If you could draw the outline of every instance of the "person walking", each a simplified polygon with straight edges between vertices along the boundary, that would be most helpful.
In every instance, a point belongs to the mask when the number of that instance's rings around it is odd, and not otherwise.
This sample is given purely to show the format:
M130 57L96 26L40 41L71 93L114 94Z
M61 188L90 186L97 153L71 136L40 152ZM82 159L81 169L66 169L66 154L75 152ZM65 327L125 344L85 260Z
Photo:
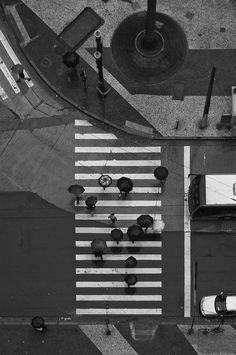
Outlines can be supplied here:
M111 213L108 217L110 220L111 221L110 224L112 227L115 226L116 222L117 222L117 218L114 213Z
M27 77L25 77L24 70L23 66L20 64L15 64L11 69L12 73L14 73L18 75L18 79L15 81L18 83L22 81L22 80L27 81L31 81L31 78Z

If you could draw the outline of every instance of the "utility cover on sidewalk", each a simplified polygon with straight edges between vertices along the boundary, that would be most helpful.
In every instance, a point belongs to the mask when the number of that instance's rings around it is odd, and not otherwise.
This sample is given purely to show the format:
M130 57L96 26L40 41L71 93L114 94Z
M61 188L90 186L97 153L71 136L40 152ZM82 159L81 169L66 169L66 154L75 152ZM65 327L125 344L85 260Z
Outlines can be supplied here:
M94 31L100 27L105 21L90 7L86 7L69 25L65 27L63 31L57 36L58 40L62 41L71 47L72 51L76 50L86 41L88 37L92 35Z

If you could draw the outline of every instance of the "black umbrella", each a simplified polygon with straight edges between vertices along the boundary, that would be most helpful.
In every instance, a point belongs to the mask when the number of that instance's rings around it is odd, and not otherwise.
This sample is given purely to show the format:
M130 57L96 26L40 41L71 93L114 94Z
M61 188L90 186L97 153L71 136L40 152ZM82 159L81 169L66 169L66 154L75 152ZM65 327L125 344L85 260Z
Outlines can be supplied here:
M85 190L83 186L79 185L72 185L67 189L69 193L75 194L77 196L81 195Z
M126 267L130 268L128 267L136 267L137 263L137 261L135 257L131 256L125 260L126 266Z
M123 191L128 193L129 192L133 189L133 183L131 179L126 177L121 177L121 178L117 180L117 186L120 191Z
M97 202L97 197L95 196L89 196L86 200L85 202L88 208L94 207Z
M127 231L127 234L134 244L134 240L140 238L144 235L144 233L140 225L133 225L129 227Z
M103 174L99 177L98 181L99 185L103 187L104 191L105 189L105 188L110 186L112 183L112 179L109 175L105 175Z
M80 61L80 56L75 52L70 51L66 52L63 56L63 64L64 64L69 68L74 68L78 65Z
M149 215L142 215L138 217L137 220L137 224L141 226L141 227L148 228L153 225L153 218Z
M135 285L137 282L137 276L134 274L127 274L125 278L125 282L127 283L128 287L130 287L130 285Z
M40 330L44 328L45 327L45 323L43 318L40 316L34 316L36 317L32 318L31 323L32 327L37 330Z
M91 242L91 246L92 250L95 254L95 256L100 256L102 260L102 255L104 252L107 246L105 241L101 239L95 239Z
M118 245L120 240L121 241L123 237L123 232L119 229L113 229L111 232L111 238L117 242Z
M168 169L162 166L157 167L154 171L154 175L156 179L161 180L165 180L167 178L168 174Z

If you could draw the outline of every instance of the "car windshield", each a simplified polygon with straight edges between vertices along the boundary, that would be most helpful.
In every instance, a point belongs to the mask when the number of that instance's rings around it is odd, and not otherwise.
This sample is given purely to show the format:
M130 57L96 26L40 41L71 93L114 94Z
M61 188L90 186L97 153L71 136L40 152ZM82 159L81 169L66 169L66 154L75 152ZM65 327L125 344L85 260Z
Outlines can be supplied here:
M216 295L215 304L215 308L217 313L219 314L223 313L227 311L226 306L226 296L222 295L218 295L217 297Z

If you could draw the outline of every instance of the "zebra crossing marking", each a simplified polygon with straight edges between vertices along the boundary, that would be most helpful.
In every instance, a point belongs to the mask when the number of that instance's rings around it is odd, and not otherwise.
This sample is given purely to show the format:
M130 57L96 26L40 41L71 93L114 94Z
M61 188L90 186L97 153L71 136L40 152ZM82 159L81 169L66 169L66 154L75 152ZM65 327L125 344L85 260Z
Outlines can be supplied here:
M103 308L77 308L76 311L76 315L113 315L126 315L130 314L139 315L161 315L162 313L162 309L160 308L153 308L155 309L147 308L111 308L107 309Z
M96 204L96 207L117 206L115 207L132 207L147 206L151 206L156 207L154 206L160 207L161 205L161 201L157 200L158 201L154 200L98 200ZM85 201L80 201L79 205L76 205L82 207L86 207L86 205Z
M146 308L149 302L161 302L163 297L159 294L163 283L158 279L162 273L162 268L157 267L162 259L160 249L162 245L161 241L137 241L123 240L117 244L114 240L106 240L107 248L114 248L143 248L142 254L133 252L139 267L131 268L121 267L83 267L94 261L99 260L91 251L91 243L94 237L100 234L103 239L109 239L111 231L115 226L109 226L108 213L96 213L106 211L106 207L115 207L119 228L126 235L128 227L123 226L134 224L139 216L151 210L161 207L161 200L156 198L161 191L161 187L148 185L154 185L156 180L153 173L149 173L151 167L161 165L161 159L155 159L154 154L161 152L161 147L128 147L100 146L102 139L108 146L108 142L118 138L113 135L106 133L89 133L88 129L86 133L79 133L75 135L76 139L87 140L91 139L91 146L81 147L75 146L75 152L81 155L76 157L75 165L79 170L75 175L75 180L81 180L80 184L85 188L84 199L74 206L78 209L74 220L85 221L98 221L107 225L100 227L75 227L75 231L79 239L75 241L76 250L75 259L77 263L76 272L77 277L76 284L77 293L75 301L80 302L76 308L76 315L99 315L112 314L116 315L129 314L149 314L156 315L162 314L162 308ZM101 174L99 170L103 166L110 167L109 174L114 181L124 176L136 181L139 185L143 185L147 179L145 186L134 187L127 200L116 199L107 195L113 193L118 195L119 191L117 187L109 187L105 190L99 186L97 181ZM103 262L118 263L122 264L131 254L124 249L123 254L110 252L103 253ZM124 292L128 285L122 279L128 274L138 274L138 280L134 287L139 291L134 294L129 295ZM96 204L96 208L93 214L86 210L85 200L89 193L99 194L99 198ZM111 304L109 309L97 307L94 302L128 302L129 306L119 306L119 303ZM117 167L123 167L128 171L136 171L139 167L150 169L145 173L126 173L116 174ZM122 154L122 159L115 159L108 154ZM152 200L146 200L146 193L154 195ZM141 302L138 308L132 308L135 304L131 302ZM84 173L90 167L96 168L90 173ZM140 267L149 261L151 267ZM151 281L145 281L145 275L150 275ZM145 254L145 248L152 248L151 252ZM135 193L139 194L136 201L132 199ZM155 214L155 219L161 219L161 214ZM96 288L101 288L104 292L96 293ZM87 125L82 122L77 122L77 126ZM95 153L89 160L89 153ZM147 213L153 217L155 213ZM131 154L137 154L133 159ZM109 159L102 155L106 153ZM97 167L98 173L93 173ZM136 210L141 213L131 213ZM97 186L84 186L93 184ZM114 276L119 279L114 281ZM88 282L86 275L90 277ZM127 210L129 213L122 212Z
M92 126L92 124L86 120L81 120L83 119L78 120L80 119L76 119L75 122L75 126Z
M160 153L161 151L161 147L154 146L146 147L132 147L128 146L116 147L96 147L92 146L94 147L75 147L75 153L123 153L127 154L128 153Z
M97 288L95 287L102 288L125 288L127 285L124 280L123 282L117 281L89 281L85 282L81 281L77 281L76 284L76 288ZM161 288L162 286L162 282L160 281L136 281L138 282L134 285L130 285L130 287L145 288L149 288L147 287L154 288Z
M76 268L76 274L119 274L117 275L126 274L161 274L162 272L162 268Z
M76 214L75 217L76 220L106 220L107 222L108 218L108 214L96 214L92 215L88 213L83 213L85 214L79 213L81 214ZM138 220L136 219L140 216L140 212L139 214L122 214L116 213L116 216L119 221L122 220ZM149 215L153 217L154 218L160 220L161 218L161 214L155 214L155 216L151 214Z
M108 294L102 295L92 294L94 295L89 295L87 294L83 295L79 294L81 295L76 295L76 301L132 301L162 301L162 296L160 295L135 295L135 294L130 297L130 295L116 295L118 294L112 295Z
M158 247L159 249L162 245L162 242L160 241L136 241L133 243L130 241L120 241L118 245L117 244L115 241L106 241L107 247L150 247L154 248ZM91 244L92 240L88 241L76 241L75 244L76 247L91 247Z
M154 261L158 261L162 260L162 258L161 254L135 254L136 261L137 260L141 260L139 261L147 260ZM123 261L127 259L128 255L126 254L103 254L103 259L104 261L113 260L118 260ZM97 257L90 253L91 254L76 254L76 261L82 261L86 260L91 261L97 260Z
M105 190L102 187L98 186L91 186L93 187L88 186L84 186L85 190L85 193L102 193L106 194L115 193L119 194L119 191L117 187L110 187ZM132 191L131 190L130 195L140 193L151 194L149 193L160 194L161 192L161 187L149 187L151 188L145 187L134 187Z
M138 173L136 174L132 173L118 174L109 173L109 175L112 179L117 180L123 176L130 178L132 180L155 180L154 174L142 174ZM94 180L98 180L98 179L101 175L102 174L94 173L76 173L75 176L75 180L87 180L89 179Z
M113 140L118 138L113 134L109 133L87 133L81 134L79 133L75 133L75 139L79 140L80 139L85 139L87 140L92 139Z
M161 165L160 160L118 160L114 159L112 160L90 160L84 161L86 160L80 160L75 162L75 166L136 166L157 166Z
M5 36L1 30L0 31L0 40L3 46L11 59L14 65L15 64L21 64L20 60L19 60ZM26 85L30 88L34 86L34 85L31 79L30 81L26 81ZM23 70L24 73L26 77L29 77L28 72L27 74L26 70Z

